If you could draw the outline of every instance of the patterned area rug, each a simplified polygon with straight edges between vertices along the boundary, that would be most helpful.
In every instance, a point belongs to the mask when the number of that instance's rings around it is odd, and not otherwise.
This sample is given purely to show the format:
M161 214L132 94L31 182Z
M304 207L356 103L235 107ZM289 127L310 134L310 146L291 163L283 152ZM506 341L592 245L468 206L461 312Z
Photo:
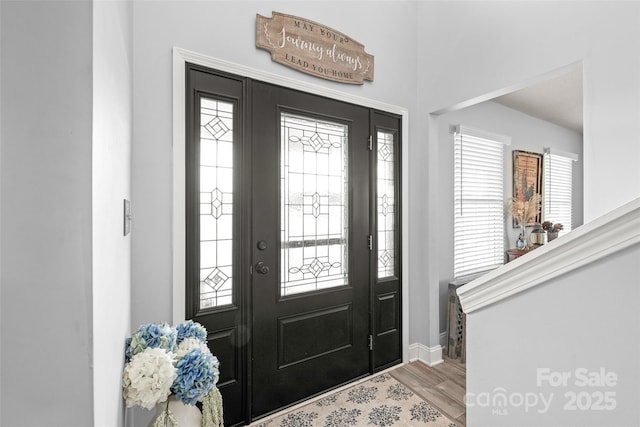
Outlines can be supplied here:
M407 387L397 381L389 375L385 373L357 385L332 394L303 406L261 421L255 427L317 427L376 426L398 426L458 427L453 422Z

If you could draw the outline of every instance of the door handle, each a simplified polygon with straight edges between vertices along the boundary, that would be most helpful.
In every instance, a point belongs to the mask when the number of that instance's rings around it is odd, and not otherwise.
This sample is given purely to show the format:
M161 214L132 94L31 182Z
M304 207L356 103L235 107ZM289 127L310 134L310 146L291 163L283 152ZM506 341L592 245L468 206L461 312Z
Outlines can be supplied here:
M262 262L258 262L255 267L257 273L262 274L268 274L270 269L268 265L267 265Z

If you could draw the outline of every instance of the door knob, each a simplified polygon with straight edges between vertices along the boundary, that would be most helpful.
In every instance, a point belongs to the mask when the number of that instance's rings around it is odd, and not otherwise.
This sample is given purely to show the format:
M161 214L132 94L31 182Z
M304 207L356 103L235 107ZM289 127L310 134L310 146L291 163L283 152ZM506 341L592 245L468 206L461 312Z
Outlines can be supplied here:
M265 264L262 262L258 262L255 267L256 271L260 274L265 274L269 273L269 269L270 270L269 266Z

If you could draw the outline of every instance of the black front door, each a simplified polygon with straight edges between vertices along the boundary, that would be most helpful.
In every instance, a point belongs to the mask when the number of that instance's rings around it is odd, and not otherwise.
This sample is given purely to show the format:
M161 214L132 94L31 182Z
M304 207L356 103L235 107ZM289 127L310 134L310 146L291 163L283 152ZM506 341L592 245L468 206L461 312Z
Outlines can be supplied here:
M369 132L369 109L262 83L252 85L252 212L253 309L252 346L252 416L256 417L367 374L370 370L368 345L370 266L369 235L370 157L367 144Z
M225 426L240 425L312 396L401 361L399 217L399 169L395 166L399 151L399 117L366 108L187 64L186 101L186 317L202 323L209 331L208 344L221 363L219 387L224 401Z

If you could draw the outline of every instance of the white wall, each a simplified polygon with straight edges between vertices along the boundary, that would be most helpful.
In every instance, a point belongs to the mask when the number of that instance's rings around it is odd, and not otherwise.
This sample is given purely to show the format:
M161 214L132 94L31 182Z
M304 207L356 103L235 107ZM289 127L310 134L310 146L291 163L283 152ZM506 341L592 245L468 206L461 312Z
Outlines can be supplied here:
M640 299L639 275L640 244L631 247L508 299L467 315L467 393L467 421L478 427L559 425L568 426L640 426L639 392L640 372L638 362L640 355L640 336L637 332L640 319L637 303ZM592 377L601 378L601 368L609 375L616 374L617 381L606 386L586 386L581 384L578 369L585 369ZM536 382L544 369L556 373L568 372L566 384L559 383L554 388L548 381ZM595 410L590 404L609 405L604 399L604 392L610 393L609 399L615 401L615 410ZM571 404L571 393L579 397L583 410L569 410L564 407ZM508 395L510 403L501 407L493 404L493 396ZM526 412L519 396L525 396L532 405ZM550 403L543 406L542 398Z
M411 111L413 139L417 138L411 161L426 167L415 172L423 186L413 194L410 218L414 218L412 232L419 237L426 248L411 253L412 260L418 256L424 266L423 278L430 285L420 288L418 297L428 314L428 346L437 344L438 326L444 314L439 312L439 278L443 276L439 262L441 225L448 213L441 210L443 202L439 197L439 189L448 185L439 183L441 173L438 116L520 88L576 63L582 63L584 78L584 142L583 149L584 203L583 220L589 221L640 195L640 169L636 166L640 158L640 145L636 136L640 128L640 2L479 2L418 2L418 79L416 85L419 98L417 111ZM412 316L412 325L425 321ZM445 200L444 209L450 208Z
M132 124L132 3L119 1L94 2L93 13L93 189L93 340L94 425L110 427L124 424L124 404L121 394L121 378L124 360L124 338L130 334L131 236L123 236L123 199L130 199L130 183Z
M91 179L92 91L91 75L92 5L87 2L18 2L2 1L1 41L2 68L1 189L1 243L2 303L1 310L2 378L1 401L3 426L89 426L93 422L92 359L91 231Z
M515 88L549 72L582 61L584 73L584 161L585 195L584 220L589 221L640 195L640 169L636 166L640 158L640 145L636 136L640 130L640 2L420 2L424 30L418 65L425 83L424 92L426 112L436 112L506 88Z
M578 160L573 165L573 229L583 223L582 135L573 131L527 115L493 102L488 101L441 116L438 121L439 137L438 143L439 155L439 212L441 213L438 240L439 244L440 318L440 331L446 331L448 284L453 278L453 239L454 217L453 173L454 163L453 136L449 131L449 126L460 124L511 137L511 144L505 148L504 167L504 201L513 196L513 184L512 151L519 150L542 153L545 147L550 147L561 151L578 154ZM506 217L506 232L505 249L514 248L520 229L514 229L511 224L511 216Z

